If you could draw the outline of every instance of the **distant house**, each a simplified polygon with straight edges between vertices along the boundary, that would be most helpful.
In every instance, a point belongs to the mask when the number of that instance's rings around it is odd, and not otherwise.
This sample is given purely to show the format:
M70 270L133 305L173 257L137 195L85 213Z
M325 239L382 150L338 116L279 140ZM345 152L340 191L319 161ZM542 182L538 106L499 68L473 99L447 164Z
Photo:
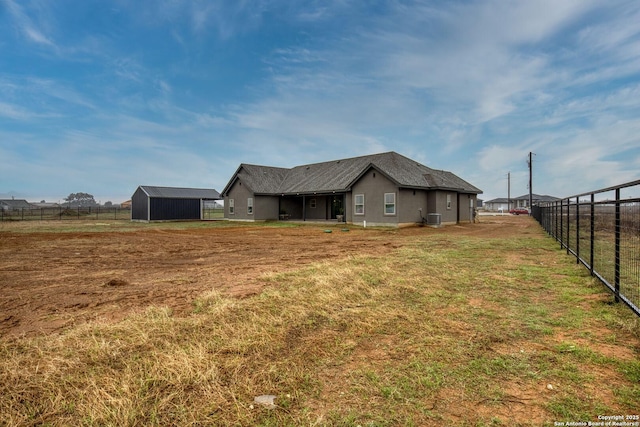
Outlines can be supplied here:
M173 187L139 186L132 196L131 202L131 219L141 221L203 220L203 209L205 201L216 200L220 199L220 195L215 189L181 188Z
M497 198L496 199L492 199L484 202L484 210L494 212L508 212L514 205L512 198L510 202L508 198Z
M232 220L257 221L284 219L307 221L339 221L372 226L400 226L422 222L423 218L437 218L438 223L450 224L472 220L477 197L482 191L451 172L432 169L395 152L378 154L286 168L241 164L220 194L224 199L225 218Z
M132 200L128 200L124 202L123 201L120 205L120 208L125 209L131 209L132 205Z
M25 200L21 199L0 199L0 208L4 211L8 211L26 209L31 209L34 207Z
M53 202L36 202L38 203L32 202L31 205L36 208L49 209L58 208L61 206L57 203Z
M505 198L498 198L483 202L485 210L495 212L507 212L512 209L517 208L526 208L530 209L529 202L529 194L516 197L509 199ZM534 205L545 202L560 200L559 198L547 195L532 194L532 201Z

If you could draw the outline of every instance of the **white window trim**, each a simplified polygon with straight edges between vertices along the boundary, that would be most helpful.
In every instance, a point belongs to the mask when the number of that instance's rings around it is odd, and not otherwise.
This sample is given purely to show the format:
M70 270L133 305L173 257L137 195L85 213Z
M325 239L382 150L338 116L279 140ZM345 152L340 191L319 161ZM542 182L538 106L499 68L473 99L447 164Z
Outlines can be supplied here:
M365 213L365 195L363 194L356 194L354 197L354 215L364 215ZM362 197L362 202L358 204L358 197ZM358 212L358 206L362 206L362 212Z
M452 208L452 199L451 194L447 194L446 197L446 208L447 210L451 210Z
M384 210L384 215L387 216L395 216L396 214L396 193L384 193L384 199L383 197L384 204L383 208ZM393 205L393 213L387 212L387 208L388 204L389 206ZM391 203L387 203L387 196L393 196L393 202Z
M249 215L253 215L254 211L254 199L251 197L250 196L247 200L247 214Z
M234 215L235 213L235 209L234 200L235 199L231 198L229 200L228 198L229 204L229 215Z

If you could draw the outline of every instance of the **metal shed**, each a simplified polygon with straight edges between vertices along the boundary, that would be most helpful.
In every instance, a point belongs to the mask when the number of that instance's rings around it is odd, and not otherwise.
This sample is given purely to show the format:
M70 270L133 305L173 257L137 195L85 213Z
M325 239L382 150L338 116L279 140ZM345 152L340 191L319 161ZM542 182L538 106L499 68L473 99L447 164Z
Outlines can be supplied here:
M220 194L214 189L183 188L171 187L144 186L139 186L132 196L132 220L145 221L195 220L199 220L203 219L203 209L205 201L220 200Z

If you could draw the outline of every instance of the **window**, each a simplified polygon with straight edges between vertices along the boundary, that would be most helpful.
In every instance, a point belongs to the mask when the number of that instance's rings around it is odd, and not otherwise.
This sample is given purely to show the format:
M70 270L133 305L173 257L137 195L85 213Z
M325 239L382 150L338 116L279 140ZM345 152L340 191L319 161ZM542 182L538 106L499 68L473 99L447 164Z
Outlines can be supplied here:
M253 214L253 198L248 198L247 203L247 214Z
M228 200L229 206L229 214L232 215L235 213L234 203L234 199L230 199Z
M395 215L396 211L395 193L385 193L384 196L384 211L385 215Z
M451 209L451 194L447 194L447 198L446 201L447 205L446 209L449 210Z
M316 199L314 198L312 199L310 199L310 208L315 209L317 205L316 203Z
M354 213L357 215L364 215L364 194L356 194L355 197L355 206Z

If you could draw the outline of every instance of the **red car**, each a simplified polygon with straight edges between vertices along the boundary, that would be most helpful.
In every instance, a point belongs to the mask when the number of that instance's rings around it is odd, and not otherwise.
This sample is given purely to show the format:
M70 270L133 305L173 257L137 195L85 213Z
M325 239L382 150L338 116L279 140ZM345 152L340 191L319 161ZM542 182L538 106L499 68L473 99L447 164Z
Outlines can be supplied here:
M514 208L516 209L512 209L508 212L511 214L518 215L524 214L522 215L529 215L529 213L528 209L524 208Z

